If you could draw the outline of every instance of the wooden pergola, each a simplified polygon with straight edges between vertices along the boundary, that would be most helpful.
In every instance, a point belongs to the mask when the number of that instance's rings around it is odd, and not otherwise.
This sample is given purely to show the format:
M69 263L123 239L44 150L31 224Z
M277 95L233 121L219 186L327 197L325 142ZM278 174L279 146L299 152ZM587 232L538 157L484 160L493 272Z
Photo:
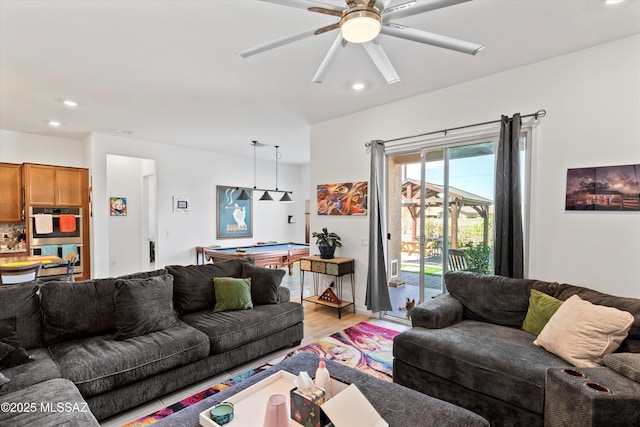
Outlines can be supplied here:
M450 233L452 237L451 246L454 249L458 247L457 237L459 216L463 207L469 207L476 211L483 220L483 242L488 244L489 222L489 209L493 201L471 193L449 186L449 200L448 205L450 210L451 224L451 228ZM407 208L410 213L412 220L412 236L418 236L418 223L420 216L420 203L421 193L423 188L418 180L407 178L402 182L402 207ZM429 183L425 183L424 188L425 192L425 206L428 208L434 206L444 207L445 201L443 198L444 188L441 186Z

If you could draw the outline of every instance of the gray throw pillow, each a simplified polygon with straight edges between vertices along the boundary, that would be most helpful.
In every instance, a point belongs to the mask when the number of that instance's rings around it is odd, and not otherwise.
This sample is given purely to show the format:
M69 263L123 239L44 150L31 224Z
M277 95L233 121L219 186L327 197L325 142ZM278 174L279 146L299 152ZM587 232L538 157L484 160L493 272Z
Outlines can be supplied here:
M458 271L454 272L447 272L444 277L446 287L450 294L462 303L465 318L501 325L520 328L526 316L529 304L529 298L534 280L524 279L518 279L492 275L485 275L469 272Z
M170 265L165 267L174 278L174 299L175 309L181 313L187 313L212 308L215 304L215 294L213 284L213 279L217 277L233 277L240 278L243 264L253 263L253 259L247 259L233 259L222 262L211 264L182 266L180 265Z
M262 267L249 264L243 264L242 273L242 278L251 278L251 297L253 304L277 304L279 301L279 294L278 289L286 272L285 270Z
M115 340L121 340L142 335L172 327L178 322L173 305L173 276L168 275L158 276L142 279L117 279L115 296L116 314L116 329Z
M31 361L32 360L17 338L15 327L16 318L14 317L0 320L0 369L8 369Z
M603 362L606 366L624 376L636 382L640 383L640 353L611 353L603 356Z

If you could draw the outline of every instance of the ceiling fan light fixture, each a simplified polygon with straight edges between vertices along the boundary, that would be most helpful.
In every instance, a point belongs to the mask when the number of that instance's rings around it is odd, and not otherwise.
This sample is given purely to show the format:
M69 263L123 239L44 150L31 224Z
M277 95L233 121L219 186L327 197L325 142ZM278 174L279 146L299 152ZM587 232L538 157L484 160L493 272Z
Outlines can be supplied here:
M381 28L381 17L379 12L373 8L359 7L361 8L353 8L348 10L341 19L340 26L340 30L343 38L349 42L354 43L365 43L375 39L380 32Z

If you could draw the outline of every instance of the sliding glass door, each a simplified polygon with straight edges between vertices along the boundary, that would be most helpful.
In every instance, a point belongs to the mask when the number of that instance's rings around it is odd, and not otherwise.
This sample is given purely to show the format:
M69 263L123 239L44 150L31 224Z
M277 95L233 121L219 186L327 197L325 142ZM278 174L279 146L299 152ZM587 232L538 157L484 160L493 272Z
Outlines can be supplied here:
M420 147L409 152L388 155L389 232L390 236L388 252L391 262L390 295L394 310L387 315L406 318L407 299L410 307L413 301L419 303L444 292L443 274L449 270L474 270L488 273L492 272L491 261L494 185L494 157L496 137L462 141L430 147Z

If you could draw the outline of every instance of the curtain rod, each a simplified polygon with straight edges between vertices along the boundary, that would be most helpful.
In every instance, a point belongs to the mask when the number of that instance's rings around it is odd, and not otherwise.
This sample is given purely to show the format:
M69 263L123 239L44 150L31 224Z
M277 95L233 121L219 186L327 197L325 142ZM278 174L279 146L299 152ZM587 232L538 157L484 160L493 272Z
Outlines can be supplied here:
M397 138L386 140L380 140L368 142L364 143L366 147L370 147L371 143L374 142L384 144L388 142L393 142L421 137L442 133L447 134L447 132L463 129L480 126L496 123L500 123L502 119L496 120L451 128L435 131L409 136ZM546 110L542 109L534 113L529 114L520 116L522 118L533 117L536 119L546 116Z

